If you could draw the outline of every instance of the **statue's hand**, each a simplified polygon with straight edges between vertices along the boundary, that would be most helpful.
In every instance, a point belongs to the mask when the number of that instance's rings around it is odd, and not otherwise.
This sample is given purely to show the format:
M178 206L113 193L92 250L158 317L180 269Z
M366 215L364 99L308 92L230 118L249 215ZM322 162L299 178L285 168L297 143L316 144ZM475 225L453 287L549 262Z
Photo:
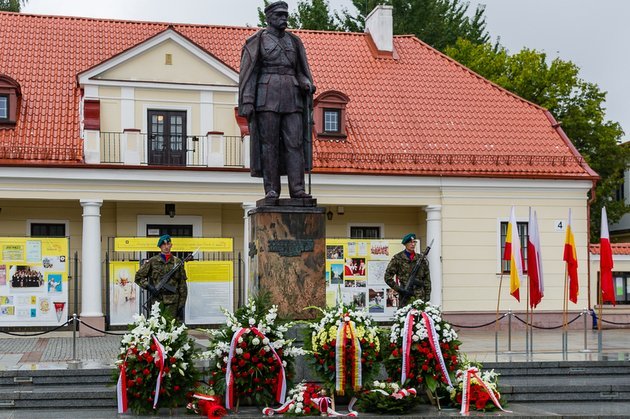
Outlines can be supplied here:
M309 82L306 82L301 85L302 89L307 93L313 94L316 90L316 87Z
M251 117L254 111L254 107L253 104L251 104L247 103L242 106L242 110L240 107L239 109L239 113L241 116L245 116L248 120Z

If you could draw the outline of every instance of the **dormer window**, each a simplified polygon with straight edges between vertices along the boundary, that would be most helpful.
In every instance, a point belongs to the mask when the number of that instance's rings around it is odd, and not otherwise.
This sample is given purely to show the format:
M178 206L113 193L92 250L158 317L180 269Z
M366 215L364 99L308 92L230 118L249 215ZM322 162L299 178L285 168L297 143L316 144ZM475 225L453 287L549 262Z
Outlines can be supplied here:
M323 125L324 127L324 133L329 133L340 134L340 121L341 109L324 109L323 113L324 117Z
M0 74L0 128L6 127L13 128L17 121L17 117L18 99L21 95L20 86L16 81L7 76Z
M9 115L8 111L9 107L9 99L8 95L0 95L0 121L4 121L8 119L8 115Z
M314 105L314 120L317 137L323 139L345 139L347 135L346 132L346 117L345 113L347 104L349 100L348 96L338 91L329 90L322 93L316 98Z

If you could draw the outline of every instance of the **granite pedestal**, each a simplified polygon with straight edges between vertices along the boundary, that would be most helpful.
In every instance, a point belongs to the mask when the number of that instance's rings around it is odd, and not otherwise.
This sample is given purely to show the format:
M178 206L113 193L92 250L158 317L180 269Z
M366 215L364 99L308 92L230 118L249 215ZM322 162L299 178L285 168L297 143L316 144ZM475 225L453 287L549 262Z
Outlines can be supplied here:
M280 318L299 319L311 319L317 316L316 310L303 310L309 306L325 307L325 208L313 206L291 206L285 202L268 205L262 199L259 206L249 213L251 230L250 234L251 240L249 247L250 291L255 292L259 290L268 292L271 296L273 304L278 305L278 314Z

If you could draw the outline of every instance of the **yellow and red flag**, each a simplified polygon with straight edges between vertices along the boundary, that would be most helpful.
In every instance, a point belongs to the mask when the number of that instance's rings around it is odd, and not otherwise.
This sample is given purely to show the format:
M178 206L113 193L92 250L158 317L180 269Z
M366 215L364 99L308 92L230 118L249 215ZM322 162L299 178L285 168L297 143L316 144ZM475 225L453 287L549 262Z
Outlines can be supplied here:
M569 209L569 216L566 228L566 232L564 248L564 254L563 259L566 263L569 280L569 300L577 305L577 300L579 293L578 270L578 263L575 242L574 236L571 225L571 209Z
M603 206L601 217L600 250L600 278L602 297L602 303L610 302L615 306L615 293L612 275L612 270L614 265L611 245L609 235L607 216L606 208Z
M520 278L523 274L523 265L520 239L518 235L518 228L516 223L515 210L513 206L512 208L507 230L503 260L510 262L510 294L520 302Z

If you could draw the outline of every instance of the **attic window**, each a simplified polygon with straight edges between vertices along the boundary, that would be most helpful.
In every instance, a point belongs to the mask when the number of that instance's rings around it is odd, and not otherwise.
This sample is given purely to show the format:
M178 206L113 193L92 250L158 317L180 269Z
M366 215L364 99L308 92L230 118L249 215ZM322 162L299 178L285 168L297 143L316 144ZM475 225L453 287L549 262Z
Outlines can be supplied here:
M16 124L17 120L18 99L21 97L21 92L19 84L14 80L7 76L0 74L0 127L11 128Z
M317 97L314 103L314 115L315 129L318 138L325 139L345 139L347 135L346 130L346 106L349 101L348 96L341 92L330 90L322 93Z
M8 95L0 95L0 121L4 121L4 120L8 119L9 111L9 99Z
M323 123L324 130L323 128L324 133L331 133L338 134L340 131L340 117L341 113L340 109L324 109L323 114L324 118Z

